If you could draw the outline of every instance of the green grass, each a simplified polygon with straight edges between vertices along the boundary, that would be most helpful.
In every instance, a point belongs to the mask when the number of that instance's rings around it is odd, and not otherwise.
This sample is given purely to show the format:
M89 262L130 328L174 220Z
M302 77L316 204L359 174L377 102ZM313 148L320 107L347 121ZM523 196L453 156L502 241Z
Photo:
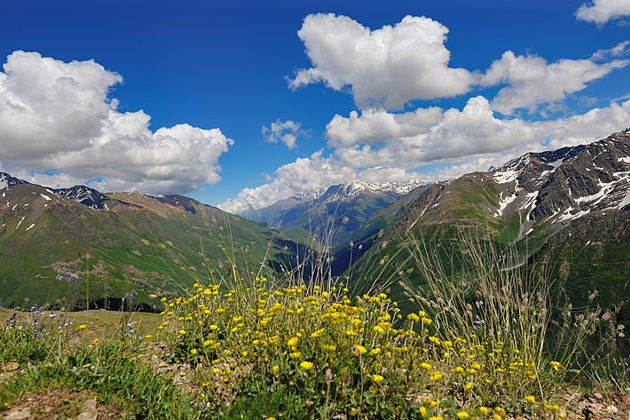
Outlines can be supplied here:
M201 411L195 409L194 401L174 385L169 378L154 372L148 364L138 359L139 352L137 346L119 341L107 340L104 344L90 347L82 345L58 353L58 348L46 348L46 344L38 345L39 353L35 354L31 351L28 355L30 363L9 382L0 382L0 404L8 408L22 396L28 393L39 393L48 389L62 388L74 391L79 390L88 390L94 392L102 403L111 404L121 409L127 418L161 419L165 418L182 419L197 418ZM39 340L29 339L27 344L32 345ZM12 346L19 349L18 344L14 342Z

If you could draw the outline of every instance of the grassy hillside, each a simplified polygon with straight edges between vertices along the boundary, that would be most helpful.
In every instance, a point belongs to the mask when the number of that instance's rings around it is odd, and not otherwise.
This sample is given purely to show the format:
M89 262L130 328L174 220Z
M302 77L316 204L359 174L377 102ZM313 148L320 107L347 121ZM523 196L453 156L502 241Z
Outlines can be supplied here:
M192 284L199 278L233 276L232 268L235 263L245 270L266 270L272 265L290 264L297 249L303 246L285 237L281 232L230 214L183 197L179 206L144 194L111 193L105 209L97 210L64 198L53 196L41 187L33 185L19 185L5 192L7 204L0 207L0 298L4 306L25 306L48 304L73 308L110 306L116 308L122 304L122 299L149 310L151 303L149 295L167 292L174 293ZM305 236L291 235L299 240Z

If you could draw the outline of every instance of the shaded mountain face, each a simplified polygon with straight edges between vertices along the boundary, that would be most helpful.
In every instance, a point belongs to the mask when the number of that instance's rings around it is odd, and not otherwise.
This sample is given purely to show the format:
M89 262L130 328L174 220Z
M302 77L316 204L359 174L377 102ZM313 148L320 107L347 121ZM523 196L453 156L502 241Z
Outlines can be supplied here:
M455 250L462 234L485 238L498 245L514 244L530 260L550 260L554 275L564 279L563 290L576 304L584 304L587 297L596 294L595 304L620 310L620 318L627 322L630 315L630 219L630 129L590 144L538 153L528 153L497 169L468 174L462 177L430 186L417 197L401 208L391 228L375 240L376 244L353 268L366 278L383 277L395 278L412 266L402 243L410 237L427 242L438 241Z
M86 186L79 185L69 188L63 188L51 190L61 196L72 200L94 209L102 209L106 206L105 202L110 199L103 194L96 190Z
M25 182L6 174L0 174L0 304L11 306L39 305L48 303L69 308L102 307L108 302L121 302L124 296L146 307L155 303L149 295L174 292L198 280L207 281L209 276L224 276L230 273L232 259L241 269L254 270L261 266L280 268L295 262L295 254L305 255L305 246L288 238L282 232L204 204L184 196L172 195L154 197L137 193L102 193L86 186L58 189L52 189Z
M17 178L13 177L7 173L1 172L0 173L0 189L5 189L5 188L14 186L20 184L26 184L27 182Z
M339 246L350 240L353 235L371 218L379 211L388 207L399 200L421 184L411 183L399 183L379 184L357 181L353 181L295 196L278 202L266 208L244 212L243 215L251 219L284 229L299 227L315 235L320 242L335 247Z

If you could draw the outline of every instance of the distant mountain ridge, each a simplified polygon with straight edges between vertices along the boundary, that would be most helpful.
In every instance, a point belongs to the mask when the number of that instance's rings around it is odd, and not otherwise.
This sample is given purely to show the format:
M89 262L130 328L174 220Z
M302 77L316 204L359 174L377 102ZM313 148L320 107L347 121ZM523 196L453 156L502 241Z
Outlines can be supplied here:
M242 215L256 221L284 229L298 227L310 232L323 242L329 245L339 245L348 240L360 226L373 216L378 211L391 205L423 184L414 182L406 183L387 183L381 184L362 181L351 181L299 194L284 200L279 201L270 206L256 210L252 209L245 211Z
M255 267L263 264L270 269L290 267L296 254L304 255L306 248L298 237L225 212L182 195L167 195L156 197L138 193L103 193L86 186L53 189L27 182L5 173L0 173L0 305L21 306L26 298L30 304L55 303L59 306L83 308L91 298L91 305L103 307L105 302L120 301L125 294L133 291L135 302L146 306L151 304L150 295L174 292L196 280L229 273L232 261L243 267Z

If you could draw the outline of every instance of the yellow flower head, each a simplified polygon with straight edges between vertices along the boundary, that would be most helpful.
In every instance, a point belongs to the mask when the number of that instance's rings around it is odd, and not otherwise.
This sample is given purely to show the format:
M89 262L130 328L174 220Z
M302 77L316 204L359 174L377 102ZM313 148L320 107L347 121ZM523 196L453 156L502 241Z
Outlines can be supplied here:
M442 378L443 380L444 375L443 373L439 371L434 371L436 372L432 372L429 377L431 381L440 381Z
M377 347L370 350L370 355L375 356L379 355L381 352L381 348L379 347Z
M530 395L526 396L524 398L525 401L531 404L536 404L536 398L534 396Z
M314 364L312 362L306 361L302 361L299 365L302 370L309 371L313 369L314 368Z
M367 350L364 346L360 345L355 345L354 347L354 351L356 355L362 355L366 353L367 351Z
M377 333L378 334L385 334L386 331L381 326L377 325L373 327L373 331Z
M461 411L457 413L457 417L460 419L465 420L469 419L471 417L469 413L466 411Z
M382 375L376 374L374 374L369 377L373 380L371 381L375 382L377 385L380 384L382 381L383 383L384 378Z

